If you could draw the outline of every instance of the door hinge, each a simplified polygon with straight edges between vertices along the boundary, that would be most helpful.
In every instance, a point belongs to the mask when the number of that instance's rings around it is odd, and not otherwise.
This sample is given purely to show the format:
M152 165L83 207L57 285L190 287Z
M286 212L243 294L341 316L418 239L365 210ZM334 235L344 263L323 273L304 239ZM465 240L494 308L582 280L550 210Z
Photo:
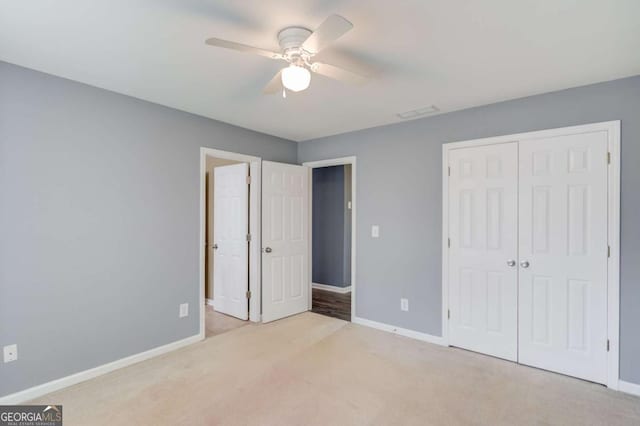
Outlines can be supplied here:
M447 313L447 318L450 319L450 311L448 308Z
M609 152L607 152L607 164L611 164L611 153Z
M249 243L251 240L251 234L247 234L246 237L246 239Z
M606 344L607 352L611 351L610 350L610 342L611 341L607 340L607 346Z
M247 291L246 294L246 298L249 299L251 298L251 291Z
M249 186L251 183L251 176L246 176L246 182Z
M451 176L451 168L452 167L448 166L448 176Z
M607 248L607 258L610 258L611 256L611 248L609 245Z
M448 248L450 248L451 244L450 238L448 238Z

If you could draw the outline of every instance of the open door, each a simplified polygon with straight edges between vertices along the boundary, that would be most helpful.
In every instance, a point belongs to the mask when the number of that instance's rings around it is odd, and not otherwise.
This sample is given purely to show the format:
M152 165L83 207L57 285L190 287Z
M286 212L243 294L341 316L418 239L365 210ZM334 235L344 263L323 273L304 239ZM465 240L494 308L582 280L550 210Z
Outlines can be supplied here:
M268 322L309 310L309 211L308 167L263 161L262 200L262 289L262 321Z
M248 250L249 202L249 188L248 181L249 165L244 163L214 168L214 261L213 265L214 271L214 309L219 312L230 315L244 320L248 320L248 300L247 296L249 281L248 267L249 254Z

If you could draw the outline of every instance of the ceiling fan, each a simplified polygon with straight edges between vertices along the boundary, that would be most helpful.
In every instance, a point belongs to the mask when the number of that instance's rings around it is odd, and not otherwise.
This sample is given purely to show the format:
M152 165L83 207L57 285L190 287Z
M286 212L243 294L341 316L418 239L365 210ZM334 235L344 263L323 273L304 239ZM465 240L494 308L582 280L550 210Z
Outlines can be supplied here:
M311 79L311 72L348 83L359 84L363 83L367 80L366 76L332 65L313 61L315 55L353 28L353 24L343 17L338 15L331 15L313 32L305 28L292 26L285 28L278 33L278 40L282 52L276 52L221 39L211 37L204 42L208 45L256 54L276 60L286 61L289 65L280 70L265 87L263 91L266 94L276 93L282 90L283 97L286 97L286 90L297 92L305 90L309 87Z

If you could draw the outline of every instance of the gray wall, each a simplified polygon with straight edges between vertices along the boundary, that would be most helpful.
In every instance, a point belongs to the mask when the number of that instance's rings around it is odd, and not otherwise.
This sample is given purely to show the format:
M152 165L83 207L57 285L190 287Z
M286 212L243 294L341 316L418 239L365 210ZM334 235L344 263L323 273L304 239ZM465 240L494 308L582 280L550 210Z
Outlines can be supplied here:
M345 193L345 166L340 166L314 168L312 174L313 178L312 227L313 238L312 257L312 281L317 283L342 287L346 286L344 279L345 257L344 243L345 229L345 209L344 205Z
M298 162L357 155L357 284L356 302L357 316L435 335L441 335L441 255L442 143L611 120L622 120L622 218L621 253L621 379L640 384L640 218L640 168L637 164L640 160L640 76L505 102L436 116L424 119L359 131L302 143L298 151ZM371 224L380 224L380 239L370 239ZM399 299L406 296L410 302L410 312L401 312Z
M273 161L296 162L296 147L294 143L73 82L0 62L0 346L18 343L19 361L0 365L0 395L4 395L197 334L199 325L199 147L205 146L260 156ZM190 316L185 319L178 319L178 303L190 303Z

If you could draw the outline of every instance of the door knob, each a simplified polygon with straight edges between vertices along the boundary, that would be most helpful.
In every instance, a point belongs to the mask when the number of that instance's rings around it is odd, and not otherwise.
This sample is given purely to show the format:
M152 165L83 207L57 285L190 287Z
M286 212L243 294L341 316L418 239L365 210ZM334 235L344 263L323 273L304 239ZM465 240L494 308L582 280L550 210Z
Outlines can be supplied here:
M519 263L522 268L528 268L530 265L531 264L527 261L523 261Z
M216 244L215 244L211 247L215 250L219 249L218 248L218 245Z
M507 261L507 265L510 267L514 267L516 265L516 261L512 259L511 259Z
M272 248L268 247L267 246L264 250L265 253L270 253L272 252Z

